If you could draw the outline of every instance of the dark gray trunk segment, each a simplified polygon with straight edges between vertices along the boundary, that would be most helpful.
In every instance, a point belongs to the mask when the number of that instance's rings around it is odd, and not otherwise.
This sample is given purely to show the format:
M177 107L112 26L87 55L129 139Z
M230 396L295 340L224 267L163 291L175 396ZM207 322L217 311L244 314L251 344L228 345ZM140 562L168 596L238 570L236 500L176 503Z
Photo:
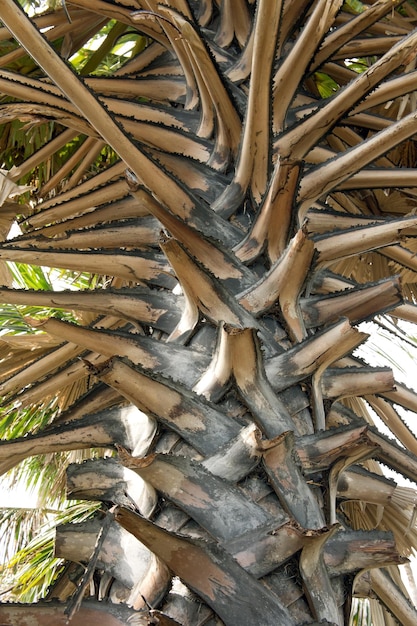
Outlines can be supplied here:
M142 459L136 459L126 454L121 454L121 460L126 466L132 469L164 496L184 511L210 533L218 542L223 543L246 532L271 523L271 519L261 507L247 499L241 491L233 485L208 471L202 464L183 457L171 455L151 455Z
M150 622L150 616L148 611L144 611L142 614L127 606L108 602L100 602L93 600L85 600L79 611L74 616L71 622L72 626L119 626L147 626ZM35 604L0 604L0 620L3 626L67 626L66 603L48 601ZM176 623L167 621L167 626Z
M381 281L374 285L351 289L347 292L335 293L328 296L323 295L300 299L300 306L307 329L312 328L336 321L341 316L348 317L352 323L357 323L377 314L382 314L394 308L402 303L402 297L398 277L392 277Z
M171 293L154 290L137 286L131 289L127 288L118 290L110 288L102 291L95 291L91 290L50 292L42 291L34 291L0 288L0 296L4 302L16 304L25 304L29 293L33 306L46 306L95 312L99 314L117 315L130 321L137 322L148 325L168 333L172 331L180 317L183 306L181 296L176 296Z
M263 529L254 531L229 542L224 546L246 570L258 578L262 578L284 564L304 546L307 537L316 534L298 527L293 521L288 520L278 527L272 528L266 534ZM324 547L323 558L331 578L347 574L355 574L362 569L389 564L400 564L404 562L398 551L392 534L380 531L374 531L371 535L365 531L341 531L329 538Z
M61 251L49 250L47 246L42 251L38 248L18 248L14 249L10 246L6 247L0 245L0 259L24 263L34 261L40 265L65 268L81 272L87 267L95 267L96 272L116 276L127 281L132 281L140 285L147 284L174 289L176 281L164 256L158 252L127 251L117 248L113 250L83 251L72 250L68 251Z
M314 493L306 482L301 470L301 463L297 457L293 432L287 432L275 440L268 442L263 451L263 464L267 474L284 508L300 526L306 529L319 529L325 526L324 514Z
M5 472L23 459L33 455L70 450L86 449L96 447L112 448L117 442L138 455L146 453L152 441L156 431L156 424L153 420L132 405L123 407L114 407L92 415L88 415L73 422L65 423L50 427L38 434L30 435L10 441L0 441L0 471Z
M194 381L207 365L208 357L200 351L157 340L151 336L132 333L130 326L107 332L107 328L85 327L51 318L40 322L34 320L30 322L33 326L71 343L72 342L104 357L111 357L116 356L125 357L147 370L151 370L191 388Z
M112 386L147 414L155 416L165 426L181 435L192 446L205 455L215 454L224 443L235 438L240 430L238 423L228 417L214 406L182 386L174 383L170 379L159 376L138 366L134 366L125 359L114 358L99 367L92 366L88 369L101 380Z
M100 547L96 564L96 568L103 570L113 577L137 597L141 595L146 599L139 604L146 607L146 602L151 606L158 605L166 593L171 583L171 577L167 568L154 554L132 535L123 529L120 525L114 521L106 529L104 539ZM81 523L60 525L56 528L55 549L55 556L70 561L88 563L95 551L97 539L104 520L98 518ZM132 602L133 598L128 596L127 600ZM139 603L135 601L136 609Z
M293 621L289 613L275 595L241 568L233 558L214 544L198 542L170 534L148 522L129 510L120 507L116 514L116 520L165 561L172 571L203 599L219 616L229 626L278 626L293 626Z
M107 502L127 506L135 506L140 513L148 519L157 505L157 497L154 489L133 471L123 466L114 459L89 459L80 464L76 463L69 465L66 474L67 497L71 499L80 499Z

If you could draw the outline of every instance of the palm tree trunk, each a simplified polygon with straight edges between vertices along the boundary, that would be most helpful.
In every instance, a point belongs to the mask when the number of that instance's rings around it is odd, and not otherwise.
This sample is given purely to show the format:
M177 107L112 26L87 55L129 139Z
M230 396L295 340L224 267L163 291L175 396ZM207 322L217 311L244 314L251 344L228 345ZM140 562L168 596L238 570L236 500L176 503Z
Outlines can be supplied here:
M379 1L358 11L339 2L212 0L137 1L137 11L121 0L74 0L64 9L30 20L13 0L2 0L0 39L11 47L2 57L0 125L10 135L20 119L31 128L53 128L52 134L20 157L11 139L4 146L17 162L7 175L20 194L42 177L39 194L20 210L23 234L6 241L9 224L19 210L6 206L0 261L68 270L99 281L79 291L0 288L6 330L11 330L10 311L23 311L24 339L0 341L0 389L3 395L2 423L6 436L0 443L1 474L33 456L59 454L61 475L67 467L67 497L99 501L103 510L91 520L56 528L55 555L68 563L38 604L0 603L0 622L6 626L64 624L140 625L281 626L348 624L353 596L378 597L386 623L417 624L417 613L401 583L397 568L417 547L416 492L383 477L378 462L417 482L417 441L396 407L417 412L417 394L396 382L390 367L369 367L354 351L369 337L357 324L386 315L416 321L416 244L414 136L417 128L413 103L415 34L413 2ZM105 38L83 69L66 62L98 31ZM49 426L24 428L24 419L33 406L40 413L53 406ZM117 51L119 37L133 42L142 37L131 58ZM72 450L92 450L89 461L69 464ZM399 444L374 426L369 407L379 416Z

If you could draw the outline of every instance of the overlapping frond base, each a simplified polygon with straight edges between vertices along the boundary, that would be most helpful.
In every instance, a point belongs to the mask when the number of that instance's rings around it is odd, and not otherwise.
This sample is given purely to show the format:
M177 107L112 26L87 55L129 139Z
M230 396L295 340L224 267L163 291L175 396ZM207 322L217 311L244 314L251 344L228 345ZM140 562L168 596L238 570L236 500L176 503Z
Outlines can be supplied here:
M29 19L13 0L2 0L0 11L0 139L3 153L0 222L1 333L0 340L0 473L5 473L37 455L57 459L59 483L69 498L102 503L89 520L56 527L55 554L62 566L46 597L36 604L0 603L0 622L8 626L61 624L221 626L286 626L349 623L353 597L370 598L373 624L417 624L417 613L397 571L417 547L417 492L383 476L383 465L417 482L417 440L396 407L417 413L417 394L395 381L390 367L369 367L354 351L368 339L359 323L383 315L416 323L417 270L415 60L417 11L412 1L349 2L293 0L172 0L168 4L149 0L72 0L63 7ZM390 434L376 430L370 409L382 420ZM93 458L68 465L71 451ZM43 494L58 477L45 471ZM21 232L7 236L17 218Z

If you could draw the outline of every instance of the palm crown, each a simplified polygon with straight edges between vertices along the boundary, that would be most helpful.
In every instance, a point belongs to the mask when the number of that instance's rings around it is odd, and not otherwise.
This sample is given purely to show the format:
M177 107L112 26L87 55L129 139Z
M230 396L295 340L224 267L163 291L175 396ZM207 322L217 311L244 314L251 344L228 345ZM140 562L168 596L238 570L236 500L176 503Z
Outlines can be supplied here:
M69 614L75 624L170 624L281 625L347 623L353 597L371 596L374 624L417 624L417 617L396 568L416 547L415 492L383 477L380 462L414 482L417 478L417 442L396 408L417 409L415 392L395 382L389 367L370 367L354 352L368 337L357 324L381 316L415 322L416 231L415 94L416 9L414 2L343 3L331 1L171 0L77 0L29 19L14 0L2 0L1 18L0 122L4 160L1 178L1 299L5 333L1 337L2 433L0 471L28 468L42 480L45 499L54 483L79 502L56 519L54 576L37 573L28 586L43 577L46 599L35 604L0 604L1 623L64 624ZM372 424L375 413L392 434L389 438ZM22 233L8 240L7 235L16 218ZM75 289L60 289L62 279L73 280ZM52 279L38 267L58 268ZM96 51L84 46L95 37Z

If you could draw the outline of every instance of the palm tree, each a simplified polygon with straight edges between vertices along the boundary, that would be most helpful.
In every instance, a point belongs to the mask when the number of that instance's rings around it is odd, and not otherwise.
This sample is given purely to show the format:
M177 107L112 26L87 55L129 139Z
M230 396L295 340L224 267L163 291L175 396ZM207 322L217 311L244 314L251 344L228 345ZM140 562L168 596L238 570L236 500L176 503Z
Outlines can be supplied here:
M417 410L416 393L395 381L389 367L371 367L355 353L368 337L358 326L363 320L416 320L416 274L415 63L417 7L414 2L307 0L170 0L75 0L29 19L14 0L1 0L0 114L2 150L1 201L2 320L0 386L2 395L0 467L2 474L31 462L48 492L55 481L71 498L95 503L71 517L78 523L56 524L55 551L58 567L44 599L35 604L1 603L0 621L7 626L25 624L132 624L257 626L348 623L353 598L370 597L373 624L417 624L417 615L397 570L417 546L415 491L382 476L381 463L414 482L417 478L417 440L397 409ZM9 264L39 276L38 266L60 269L83 280L82 289L63 289L53 280L26 290L11 280ZM22 233L9 240L6 235L17 218ZM374 426L375 414L392 435L388 437Z

